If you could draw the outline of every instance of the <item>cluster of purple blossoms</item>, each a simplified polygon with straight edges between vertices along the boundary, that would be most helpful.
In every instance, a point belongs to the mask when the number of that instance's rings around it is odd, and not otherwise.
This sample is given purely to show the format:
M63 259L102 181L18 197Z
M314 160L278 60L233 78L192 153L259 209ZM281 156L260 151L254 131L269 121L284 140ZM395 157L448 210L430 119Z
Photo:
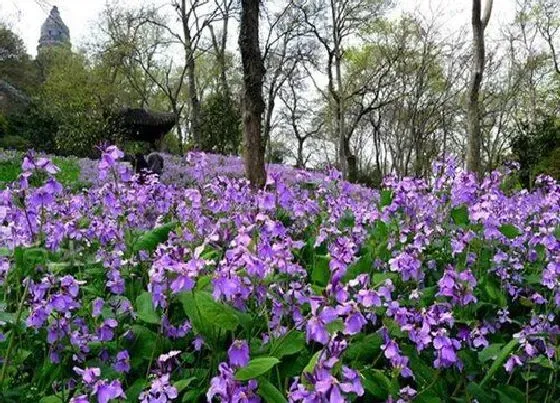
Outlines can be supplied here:
M108 403L115 400L122 400L126 399L126 394L125 394L121 384L118 380L109 381L107 380L99 379L101 372L99 368L89 368L81 369L75 366L74 371L81 376L81 380L87 394L76 396L70 399L70 403L87 403L95 396L98 403Z
M235 369L246 367L249 362L250 355L247 342L243 340L234 340L228 351L228 363L224 362L220 363L218 367L218 375L211 379L210 383L210 387L206 395L208 402L212 402L216 397L220 402L237 403L257 403L261 401L256 392L258 387L257 381L253 379L248 381L246 385L235 379Z
M341 370L341 374L337 377L335 372L335 368L340 361L342 353L345 351L348 345L347 341L338 337L333 337L319 354L317 361L311 372L304 372L303 377L295 380L290 389L289 396L289 402L299 402L310 403L327 401L335 403L341 403L347 401L346 396L349 394L355 394L361 397L364 393L359 374L355 371L346 366L342 365Z
M452 267L448 266L445 270L443 275L438 282L439 290L438 295L452 298L452 303L458 305L467 305L471 303L476 303L477 299L473 294L473 291L477 283L476 279L470 269L466 269L459 273Z
M97 183L85 192L73 194L63 189L53 176L59 171L50 160L30 154L24 157L23 174L13 188L0 192L0 247L11 249L41 241L54 253L70 247L77 260L102 273L103 298L88 291L81 272L39 265L25 284L29 287L27 327L45 331L51 361L84 367L93 359L100 359L123 377L132 374L133 359L121 344L138 318L127 296L129 286L141 284L141 292L149 291L160 322L161 336L188 353L211 354L202 337L177 310L179 294L203 288L219 303L268 320L259 341L265 350L289 332L303 332L307 348L322 348L314 367L296 380L288 392L291 402L347 401L364 394L358 367L349 368L343 352L362 334L378 333L382 339L380 364L384 371L397 371L407 385L388 401L414 401L418 381L411 371L406 347L413 346L435 369L462 370L461 349L478 351L492 345L496 333L513 334L519 346L503 365L508 372L539 358L553 362L557 357L558 330L556 310L560 304L560 242L555 232L560 222L560 186L551 178L540 177L537 191L506 194L500 190L501 174L488 175L481 183L450 160L433 168L437 171L432 188L422 179L387 177L384 183L391 196L388 205L378 208L381 196L379 192L341 181L338 172L323 175L271 167L265 189L253 193L243 177L240 159L190 153L187 163L176 161L173 176L181 176L181 185L150 180L141 184L135 181L128 167L119 162L123 152L112 146L103 150ZM234 339L228 350L228 361L220 364L207 392L207 400L259 402L257 381L240 382L234 375L251 361L247 341ZM176 368L180 370L179 353L175 351L160 356L150 374L151 385L140 394L143 402L166 402L179 396L172 382ZM98 368L75 369L82 378L81 394L72 401L125 399L119 380L101 380ZM170 221L179 222L155 251L130 252L130 237L154 229ZM488 292L501 301L482 316L464 318ZM306 255L311 254L329 264L326 276L316 283ZM451 210L465 205L470 227L456 226L450 219ZM0 286L4 282L13 262L0 257ZM385 225L386 239L368 242L378 223ZM98 343L118 342L118 348L97 350ZM41 185L33 187L35 172L47 176ZM348 280L351 267L361 272ZM514 317L506 307L515 304ZM489 282L498 289L485 289ZM481 263L490 265L481 271Z
M171 373L179 364L179 359L180 351L172 351L170 352L159 356L156 362L156 367L153 372L154 378L152 381L149 389L142 392L139 396L139 400L143 403L165 403L175 400L178 396L177 390L170 382Z

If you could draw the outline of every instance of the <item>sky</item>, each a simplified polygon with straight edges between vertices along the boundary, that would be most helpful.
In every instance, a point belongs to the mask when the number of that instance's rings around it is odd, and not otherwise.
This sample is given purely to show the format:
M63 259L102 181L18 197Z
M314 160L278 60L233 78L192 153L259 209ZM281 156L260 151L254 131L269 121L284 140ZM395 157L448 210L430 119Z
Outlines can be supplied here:
M95 28L95 23L108 0L0 0L0 21L7 22L23 39L29 53L35 56L41 26L53 5L58 6L63 20L69 28L72 42L75 49L88 42L91 38L91 33ZM451 32L469 24L471 0L396 0L397 5L392 15L398 16L402 11L411 11L417 8L422 13L429 14L431 10L445 10L446 17L442 19L445 25L445 29ZM489 28L489 35L496 35L499 31L499 27L511 21L515 14L515 0L494 0L494 6ZM162 3L166 0L118 0L119 5L140 5L146 3ZM229 42L234 43L238 41L234 40Z

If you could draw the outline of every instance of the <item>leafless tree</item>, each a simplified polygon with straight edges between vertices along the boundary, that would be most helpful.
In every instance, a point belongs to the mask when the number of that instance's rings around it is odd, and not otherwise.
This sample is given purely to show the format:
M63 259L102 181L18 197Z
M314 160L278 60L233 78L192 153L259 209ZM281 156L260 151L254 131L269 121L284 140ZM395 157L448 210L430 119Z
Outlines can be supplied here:
M473 36L472 49L473 54L471 76L471 82L469 92L469 114L468 118L469 128L469 135L467 165L468 170L481 174L481 150L482 142L481 119L480 90L483 77L485 57L485 50L484 33L490 18L493 4L493 0L486 0L484 10L482 12L481 0L472 0L472 13L471 20Z

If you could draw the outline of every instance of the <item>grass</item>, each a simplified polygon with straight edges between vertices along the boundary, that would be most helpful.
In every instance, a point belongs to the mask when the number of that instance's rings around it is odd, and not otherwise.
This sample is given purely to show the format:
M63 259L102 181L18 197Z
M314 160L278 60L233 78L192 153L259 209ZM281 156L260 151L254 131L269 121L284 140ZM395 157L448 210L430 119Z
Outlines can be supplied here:
M19 163L15 161L4 161L0 163L0 188L4 188L6 184L10 183L17 179L18 176L21 172L21 168Z
M61 157L53 157L53 163L60 168L60 172L55 175L57 179L63 186L74 186L79 183L80 169L77 161ZM10 183L16 180L21 173L21 161L19 160L9 160L0 162L0 189L4 188Z

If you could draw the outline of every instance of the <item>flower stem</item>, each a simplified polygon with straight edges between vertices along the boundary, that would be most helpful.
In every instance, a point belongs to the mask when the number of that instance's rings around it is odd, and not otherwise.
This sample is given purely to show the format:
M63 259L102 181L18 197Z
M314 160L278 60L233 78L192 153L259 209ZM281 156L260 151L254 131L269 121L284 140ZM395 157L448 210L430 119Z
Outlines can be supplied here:
M24 290L23 294L20 301L16 315L16 319L10 336L10 340L7 349L6 354L0 375L0 390L3 390L3 385L5 378L10 359L10 357L15 341L15 335L18 330L21 317L23 310L24 303L26 298L29 285L29 281L27 281Z

